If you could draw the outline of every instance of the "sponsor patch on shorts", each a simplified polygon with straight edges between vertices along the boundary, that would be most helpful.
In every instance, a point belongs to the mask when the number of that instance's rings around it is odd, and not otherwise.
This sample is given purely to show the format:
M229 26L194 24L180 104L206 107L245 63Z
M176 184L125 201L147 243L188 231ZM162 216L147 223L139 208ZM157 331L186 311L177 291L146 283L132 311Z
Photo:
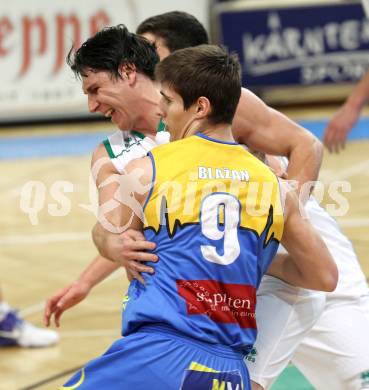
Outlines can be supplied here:
M208 372L193 370L187 370L185 372L180 390L243 390L242 377L238 371L224 372Z
M254 286L249 285L222 283L214 280L176 280L178 294L187 302L187 315L195 315L204 314L211 318L214 322L221 323L232 323L237 324L242 328L256 328L255 310L256 296L256 290Z

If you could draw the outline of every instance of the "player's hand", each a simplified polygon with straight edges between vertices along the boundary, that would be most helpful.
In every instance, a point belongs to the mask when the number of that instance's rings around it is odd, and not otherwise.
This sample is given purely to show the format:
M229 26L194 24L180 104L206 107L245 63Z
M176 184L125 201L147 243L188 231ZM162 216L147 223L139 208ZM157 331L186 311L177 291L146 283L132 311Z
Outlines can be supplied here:
M277 170L277 171L272 168L271 169L277 177L278 177L284 180L288 180L288 175L286 171Z
M120 235L109 235L107 239L106 246L109 250L108 257L126 268L128 279L132 278L137 280L144 284L144 280L141 274L142 272L153 274L155 269L142 263L143 262L158 262L158 255L148 252L155 249L156 245L152 242L146 241L144 236L141 232L131 229L129 229Z
M129 269L125 268L126 272L126 276L130 283L131 282L134 280L134 277L132 273Z
M282 165L277 157L271 155L267 155L266 157L266 161L269 167L274 173L277 176L282 179L287 180L288 180L288 175L286 171Z
M49 326L54 317L54 322L57 327L61 326L60 325L60 319L63 312L72 307L76 305L83 300L87 296L91 289L91 288L87 283L81 282L76 282L71 284L59 291L47 300L44 312L44 322L45 326Z
M331 154L333 152L338 153L345 148L346 141L348 133L352 130L358 119L360 114L360 111L354 109L346 104L344 104L334 115L328 124L325 130L324 137L324 144L328 149Z

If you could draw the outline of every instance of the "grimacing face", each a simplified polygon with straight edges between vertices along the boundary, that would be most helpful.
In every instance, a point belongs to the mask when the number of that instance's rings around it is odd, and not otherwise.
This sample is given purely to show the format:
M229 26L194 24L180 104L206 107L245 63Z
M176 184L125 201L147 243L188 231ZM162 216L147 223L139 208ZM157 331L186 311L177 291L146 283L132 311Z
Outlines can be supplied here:
M88 108L91 113L98 112L107 117L122 130L129 130L134 128L134 119L133 114L135 111L135 104L133 104L133 99L131 98L132 92L127 82L124 78L114 78L109 72L103 71L96 71L88 70L85 76L82 76L82 86L83 92L88 96Z

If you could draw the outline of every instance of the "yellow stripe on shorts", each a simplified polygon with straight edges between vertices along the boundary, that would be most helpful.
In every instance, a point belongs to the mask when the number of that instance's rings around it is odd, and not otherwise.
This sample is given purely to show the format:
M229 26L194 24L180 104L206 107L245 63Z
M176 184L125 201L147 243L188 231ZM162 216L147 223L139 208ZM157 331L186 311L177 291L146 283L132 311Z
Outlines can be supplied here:
M219 373L221 371L218 371L208 367L196 362L191 362L189 369L194 371L207 372Z
M85 372L84 367L81 371L81 376L79 380L75 385L69 386L63 386L58 389L60 390L72 390L76 389L80 386L81 386L85 379Z

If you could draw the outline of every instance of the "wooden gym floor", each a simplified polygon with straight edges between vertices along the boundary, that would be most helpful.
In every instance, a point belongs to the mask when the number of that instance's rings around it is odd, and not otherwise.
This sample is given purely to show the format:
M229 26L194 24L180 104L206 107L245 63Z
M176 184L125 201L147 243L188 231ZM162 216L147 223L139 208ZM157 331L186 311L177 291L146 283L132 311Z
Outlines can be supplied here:
M73 281L96 254L89 235L95 219L91 206L93 189L89 182L89 171L90 151L113 129L109 123L91 123L1 130L0 135L0 199L1 209L0 232L0 283L5 299L20 310L28 321L41 326L44 300L60 289ZM120 321L121 299L128 285L123 272L119 271L93 290L86 300L63 315L60 331L61 341L59 345L44 349L1 348L0 353L0 390L40 389L56 389L79 367L89 360L103 353L120 334ZM325 155L320 178L326 186L334 180L345 180L351 183L352 191L346 194L350 206L347 215L338 218L341 227L353 242L365 273L369 276L369 202L369 139L357 139L349 142L345 151L339 155ZM63 216L50 216L55 202L50 193L55 182L72 182L73 190L65 195L70 199L69 212ZM327 118L329 113L306 112L287 112L294 119L318 119L322 116ZM32 198L27 198L26 183L33 192ZM330 199L325 196L324 201L329 204Z

